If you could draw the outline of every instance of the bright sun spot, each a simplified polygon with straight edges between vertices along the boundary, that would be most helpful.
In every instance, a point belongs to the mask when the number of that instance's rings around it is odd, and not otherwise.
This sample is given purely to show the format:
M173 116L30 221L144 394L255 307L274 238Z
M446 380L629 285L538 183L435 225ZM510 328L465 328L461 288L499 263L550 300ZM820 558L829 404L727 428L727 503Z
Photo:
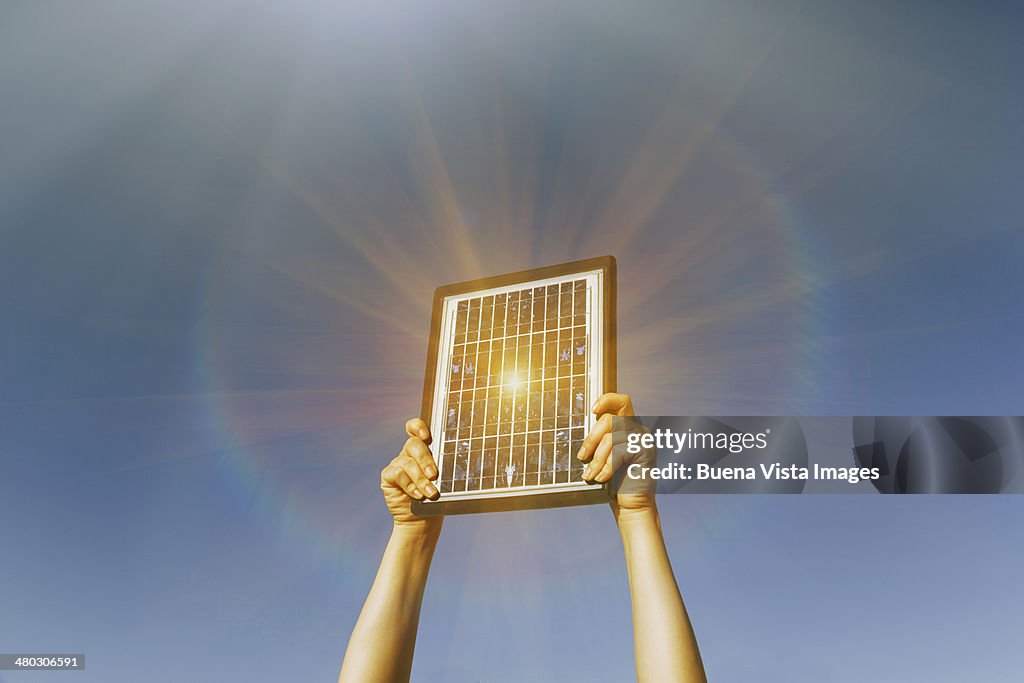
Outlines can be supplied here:
M522 378L519 373L513 372L505 373L505 386L512 391L516 391L520 389L524 383Z

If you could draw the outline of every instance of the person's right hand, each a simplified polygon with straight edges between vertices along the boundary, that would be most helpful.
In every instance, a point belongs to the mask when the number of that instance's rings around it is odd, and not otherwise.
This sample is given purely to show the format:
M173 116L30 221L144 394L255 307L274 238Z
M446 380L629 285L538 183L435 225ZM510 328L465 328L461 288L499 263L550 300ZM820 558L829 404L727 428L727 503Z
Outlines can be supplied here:
M587 435L577 456L579 460L587 464L582 477L586 482L603 484L610 481L621 466L630 464L632 457L623 457L625 435L620 435L620 445L616 446L615 418L628 418L636 415L630 395L617 393L606 393L599 397L592 408L593 413L599 416L592 430ZM617 491L610 502L614 517L619 524L631 517L644 515L656 509L655 493L635 493L627 488L627 492Z
M405 428L409 437L400 453L382 470L380 486L387 506L394 519L395 526L424 531L440 526L444 517L418 517L411 512L411 500L436 500L440 494L433 482L439 475L438 468L427 445L431 439L429 429L423 420L415 418L407 421Z

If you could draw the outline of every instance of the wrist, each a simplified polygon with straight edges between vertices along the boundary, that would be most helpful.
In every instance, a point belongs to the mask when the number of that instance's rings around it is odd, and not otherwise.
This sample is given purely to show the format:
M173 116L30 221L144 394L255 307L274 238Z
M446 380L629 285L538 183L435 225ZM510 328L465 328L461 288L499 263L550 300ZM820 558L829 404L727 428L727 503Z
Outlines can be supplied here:
M660 520L657 508L653 505L632 509L619 509L616 518L616 522L621 534L625 536L640 531L655 530L660 531Z
M393 526L392 535L396 540L415 543L423 545L427 544L431 545L436 544L443 524L443 517L436 517L432 518L420 519L412 521L395 521Z

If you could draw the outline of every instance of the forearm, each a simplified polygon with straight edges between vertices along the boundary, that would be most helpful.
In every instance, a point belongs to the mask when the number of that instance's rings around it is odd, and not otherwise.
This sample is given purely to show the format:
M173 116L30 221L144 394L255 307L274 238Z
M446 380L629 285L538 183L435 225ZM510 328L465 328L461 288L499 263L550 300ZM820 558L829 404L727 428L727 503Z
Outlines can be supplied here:
M429 568L440 531L439 524L424 530L410 530L400 526L396 526L384 553L378 572L349 641L341 671L339 681L380 682L407 681L410 673L421 605Z
M619 526L625 552L632 604L637 677L640 683L668 681L705 682L706 678L692 627L674 577L662 535L657 511L654 507L627 515L620 515Z

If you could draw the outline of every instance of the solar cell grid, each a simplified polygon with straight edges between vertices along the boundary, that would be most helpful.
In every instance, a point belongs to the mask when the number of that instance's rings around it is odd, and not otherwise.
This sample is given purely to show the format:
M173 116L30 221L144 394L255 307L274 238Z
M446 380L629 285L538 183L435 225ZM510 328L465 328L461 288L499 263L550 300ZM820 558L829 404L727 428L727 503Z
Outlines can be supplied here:
M445 286L436 292L423 410L435 439L432 449L439 466L440 501L414 504L416 514L478 511L597 502L608 499L601 489L582 482L582 465L574 456L594 419L589 407L598 394L614 387L614 258L600 258Z
M588 281L581 279L460 300L455 309L454 337L447 365L450 369L445 395L446 414L439 486L442 493L477 491L521 486L564 483L581 480L582 464L572 457L584 438L589 416L585 408L591 401L587 372L589 360Z

